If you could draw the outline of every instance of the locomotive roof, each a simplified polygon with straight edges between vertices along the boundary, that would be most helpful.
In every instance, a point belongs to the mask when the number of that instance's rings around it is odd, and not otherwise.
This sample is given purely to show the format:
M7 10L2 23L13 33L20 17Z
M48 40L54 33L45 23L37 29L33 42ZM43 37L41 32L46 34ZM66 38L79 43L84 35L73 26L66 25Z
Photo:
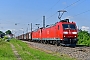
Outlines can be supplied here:
M57 22L54 24L47 25L45 28L47 28L57 25L59 23L75 23L73 22L69 22L69 19L64 19L66 20L62 20L58 22ZM35 31L38 31L40 29L45 29L42 27L37 29L33 30Z
M61 21L54 23L56 24L47 25L46 28L54 26L58 23L63 22L61 23L65 22L69 23L69 19L64 19L66 20L59 20Z

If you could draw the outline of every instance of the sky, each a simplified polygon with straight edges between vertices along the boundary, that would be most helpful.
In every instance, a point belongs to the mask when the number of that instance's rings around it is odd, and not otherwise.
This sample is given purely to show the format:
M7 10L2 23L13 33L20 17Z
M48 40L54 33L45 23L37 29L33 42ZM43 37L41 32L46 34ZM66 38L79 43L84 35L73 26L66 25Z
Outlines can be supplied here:
M45 16L45 21L46 23L44 24L48 25L53 24L59 21L58 17L59 13L56 11L63 10L68 11L64 13L61 19L64 19L69 18L71 22L72 21L76 22L77 26L78 27L83 30L86 30L90 32L90 7L89 9L90 4L90 0L0 0L0 30L4 32L8 30L9 30L13 31L11 32L17 35L19 35L23 33L23 30L25 34L28 30L29 33L30 29L30 25L32 22L33 26L33 30L38 28L37 27L35 24L40 24L40 27L44 26L42 24L43 16Z

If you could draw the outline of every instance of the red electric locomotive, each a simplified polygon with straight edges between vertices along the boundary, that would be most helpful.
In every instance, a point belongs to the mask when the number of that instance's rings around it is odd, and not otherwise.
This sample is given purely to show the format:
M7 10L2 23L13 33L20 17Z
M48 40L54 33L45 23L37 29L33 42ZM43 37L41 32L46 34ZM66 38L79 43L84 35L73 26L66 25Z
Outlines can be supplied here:
M63 16L64 11L65 12L67 11L61 10L57 12L59 12L59 14L58 19L59 17L60 21L50 26L48 26L44 28L40 28L36 30L30 32L20 36L19 39L22 39L27 40L27 39L32 41L36 41L44 43L50 43L58 45L67 45L76 46L77 40L78 42L77 35L78 35L77 32L77 27L75 22L69 22L69 19L61 20L62 14ZM60 13L61 11L62 13L61 15Z
M74 22L69 22L69 20L67 19L63 20L62 20L58 22L51 26L49 26L45 28L41 28L37 30L32 32L32 40L34 41L35 40L40 41L44 43L50 43L58 45L62 44L60 45L67 45L76 46L76 44L78 39L77 38L77 30L76 23Z

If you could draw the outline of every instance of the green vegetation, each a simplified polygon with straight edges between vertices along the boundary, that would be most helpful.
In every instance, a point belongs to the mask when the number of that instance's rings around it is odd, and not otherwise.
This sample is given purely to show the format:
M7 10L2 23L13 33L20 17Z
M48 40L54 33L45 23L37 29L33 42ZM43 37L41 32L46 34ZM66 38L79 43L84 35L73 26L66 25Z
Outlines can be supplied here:
M6 42L6 38L7 39L9 38L6 36L3 37L5 38L0 38L0 60L16 60L17 59L14 54L10 45L10 43L14 45L16 50L17 50L19 54L22 59L23 60L75 60L72 58L68 58L70 57L63 55L58 54L60 53L48 53L41 50L36 49L31 47L27 44L19 40L13 39L10 40L10 42ZM90 33L89 33L86 31L81 31L78 33L78 37L79 41L78 39L78 44L83 45L90 46Z
M13 51L12 51L12 48L10 47L10 44L8 42L3 41L3 38L2 41L0 41L0 60L16 60L16 57L14 55ZM1 39L0 39L1 40Z
M13 33L9 30L8 29L5 33L7 34L5 35L11 34Z
M14 39L9 42L12 43L15 47L19 54L23 60L75 60L71 58L63 55L63 56L60 55L56 53L57 54L53 53L47 53L43 51L30 47L29 45L25 43L20 41L21 40L16 40Z
M4 38L0 38L0 42L4 42L9 40L9 37L7 36L2 37Z
M13 39L10 40L10 42L5 41L6 38L7 40L7 37L3 37L5 38L0 38L0 60L17 60L17 58L16 58L14 53L12 49L10 44L13 44L14 45L16 50L19 54L22 59L23 60L76 60L65 55L60 55L59 53L55 53L51 52L53 53L48 53L41 50L39 50L35 48L31 47L27 44L19 40Z
M2 38L6 35L13 35L11 31L9 30L8 29L5 33L1 31L0 32L0 38Z
M78 37L79 41L78 39L78 44L83 45L90 46L90 33L89 33L86 31L81 31L78 33Z

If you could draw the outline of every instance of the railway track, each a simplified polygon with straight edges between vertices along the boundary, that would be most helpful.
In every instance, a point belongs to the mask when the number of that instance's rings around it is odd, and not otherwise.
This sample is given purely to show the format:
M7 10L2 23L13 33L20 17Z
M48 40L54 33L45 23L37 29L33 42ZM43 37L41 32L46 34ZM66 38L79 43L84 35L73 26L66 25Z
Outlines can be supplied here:
M90 60L90 47L81 46L77 46L74 48L68 47L58 46L47 44L38 43L34 42L22 41L25 42L31 46L36 48L49 51L56 52L61 54L65 54L70 56L71 57L76 58L78 60Z

